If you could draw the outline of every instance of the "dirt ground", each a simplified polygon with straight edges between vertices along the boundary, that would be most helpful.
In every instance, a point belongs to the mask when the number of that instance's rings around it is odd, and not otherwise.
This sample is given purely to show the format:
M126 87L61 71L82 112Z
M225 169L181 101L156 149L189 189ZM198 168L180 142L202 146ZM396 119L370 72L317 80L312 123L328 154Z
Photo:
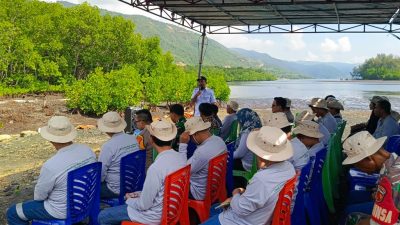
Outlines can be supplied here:
M78 135L77 142L89 145L97 154L101 145L108 139L107 136L95 128L96 118L84 116L79 114L73 114L67 109L63 95L42 95L40 96L27 96L24 98L13 99L9 98L0 98L0 135L10 135L11 139L0 141L0 184L0 224L6 224L5 213L8 207L12 204L28 200L33 198L33 189L42 164L55 153L54 148L36 133L32 132L21 138L21 132L26 131L37 131L38 128L45 125L50 117L54 115L63 115L68 117L75 126L84 125L93 125L88 129L78 129ZM350 125L367 121L370 111L356 111L344 111L343 115ZM268 109L255 110L263 117L267 114L272 112ZM221 120L226 114L225 110L221 110L220 114ZM162 116L162 112L158 112L156 117ZM298 108L294 113L300 111Z

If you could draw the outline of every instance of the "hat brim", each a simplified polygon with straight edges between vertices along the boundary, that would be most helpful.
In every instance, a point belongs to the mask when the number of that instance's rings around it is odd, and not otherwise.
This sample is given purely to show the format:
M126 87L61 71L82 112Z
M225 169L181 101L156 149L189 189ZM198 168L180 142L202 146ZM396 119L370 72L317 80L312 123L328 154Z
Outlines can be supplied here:
M47 126L45 126L40 128L39 127L38 131L43 138L49 141L57 143L67 143L72 141L77 137L77 133L75 129L72 127L71 131L69 134L61 136L54 135L52 134L47 131Z
M302 130L296 127L296 128L293 129L293 133L297 134L301 134L307 136L307 137L318 138L318 139L324 137L324 136L321 132L317 131L319 132L315 134L316 135L306 132L305 132Z
M317 108L329 110L328 107L322 107L315 105L313 105L309 104L309 107Z
M270 161L278 162L283 161L290 159L293 155L293 150L292 145L289 140L286 145L285 149L284 149L278 153L274 153L268 152L262 149L256 145L256 142L257 136L260 131L253 131L248 135L247 142L247 146L249 150L255 154L263 159Z
M348 157L344 160L342 164L345 165L352 164L356 163L369 156L370 156L378 151L384 144L387 138L388 137L382 137L378 139L377 139L376 143L369 148L363 153L365 154L360 154L353 157Z
M175 125L173 126L172 127L172 132L166 135L162 135L158 134L152 129L150 125L146 125L146 129L149 131L150 135L151 135L162 141L171 141L176 138L177 134L177 129Z
M97 125L99 130L106 133L118 133L124 131L127 125L128 124L124 121L126 120L122 120L122 122L119 126L115 127L109 127L105 125L103 118L102 118L98 120Z
M189 131L189 135L192 135L198 132L206 130L210 128L211 127L211 123L210 122L206 122L202 124L202 125L192 129L188 130Z

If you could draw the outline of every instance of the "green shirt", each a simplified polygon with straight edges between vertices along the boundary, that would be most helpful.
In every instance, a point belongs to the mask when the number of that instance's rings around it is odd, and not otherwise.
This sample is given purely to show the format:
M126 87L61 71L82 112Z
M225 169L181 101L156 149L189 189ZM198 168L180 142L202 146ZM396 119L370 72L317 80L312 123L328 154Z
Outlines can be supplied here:
M178 146L180 135L185 131L185 127L184 125L186 121L186 118L185 117L181 117L175 124L177 128L177 135L172 145L173 149L177 151L178 150Z

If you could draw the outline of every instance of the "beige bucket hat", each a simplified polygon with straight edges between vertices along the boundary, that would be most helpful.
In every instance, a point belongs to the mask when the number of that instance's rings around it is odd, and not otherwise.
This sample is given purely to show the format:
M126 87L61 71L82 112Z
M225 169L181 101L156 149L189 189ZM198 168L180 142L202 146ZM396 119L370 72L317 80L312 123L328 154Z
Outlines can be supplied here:
M77 134L76 130L75 129L68 118L63 116L54 116L48 121L48 125L40 128L39 127L38 131L43 138L49 141L57 143L67 143L72 141L76 138Z
M239 105L236 101L232 101L232 100L228 102L228 104L230 107L231 108L235 111L238 111L239 107Z
M204 122L202 118L200 117L193 117L189 119L185 122L185 131L189 131L189 134L192 135L195 133L208 129L211 127L211 123L209 122Z
M343 152L346 153L347 157L343 162L343 165L352 164L356 163L369 156L377 152L383 145L388 137L383 137L376 139L367 131L363 131L358 133L357 133L350 137L344 142L343 147Z
M319 130L319 124L313 121L307 120L303 121L301 121L297 124L296 128L293 129L293 133L297 134L301 134L306 136L309 137L318 138L318 139L323 137L324 136Z
M253 153L262 158L269 161L285 161L293 156L293 150L291 142L287 140L287 135L282 131L278 128L274 127L264 126L260 130L252 131L249 135L247 139L247 146Z
M292 99L286 98L285 97L286 103L286 107L289 108L291 107L291 102L292 104L291 100Z
M309 104L309 107L320 108L324 109L328 109L326 100L321 98L313 98Z
M281 112L276 112L278 113L272 113L267 116L264 121L264 124L267 126L281 128L282 128L293 125L289 122L285 113Z
M102 118L97 121L98 129L103 132L110 133L118 133L124 131L125 127L126 129L127 123L121 117L117 112L113 111L109 112L108 112L102 116Z
M327 107L330 108L341 110L344 110L344 107L343 106L338 100L334 99L327 102Z
M315 114L309 112L305 110L303 111L302 112L297 114L295 118L295 122L297 123L303 121L310 120L310 121L314 119L315 118Z
M150 135L151 135L157 138L162 141L170 141L176 138L177 133L177 129L175 125L172 123L168 121L164 120L160 120L154 122L149 125L146 125L146 129L149 131Z

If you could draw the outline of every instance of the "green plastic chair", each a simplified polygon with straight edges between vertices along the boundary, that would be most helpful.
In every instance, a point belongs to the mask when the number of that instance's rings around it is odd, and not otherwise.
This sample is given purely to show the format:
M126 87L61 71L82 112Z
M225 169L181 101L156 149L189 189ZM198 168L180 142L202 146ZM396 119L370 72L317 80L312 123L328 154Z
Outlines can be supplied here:
M257 159L255 155L253 157L253 161L252 166L250 170L250 171L237 170L233 170L233 176L237 176L245 178L248 181L252 178L257 171Z
M237 139L239 125L238 127L238 121L236 120L234 120L231 125L229 134L225 141L225 143L235 142Z
M153 163L158 155L158 152L153 148L152 151L152 155Z

